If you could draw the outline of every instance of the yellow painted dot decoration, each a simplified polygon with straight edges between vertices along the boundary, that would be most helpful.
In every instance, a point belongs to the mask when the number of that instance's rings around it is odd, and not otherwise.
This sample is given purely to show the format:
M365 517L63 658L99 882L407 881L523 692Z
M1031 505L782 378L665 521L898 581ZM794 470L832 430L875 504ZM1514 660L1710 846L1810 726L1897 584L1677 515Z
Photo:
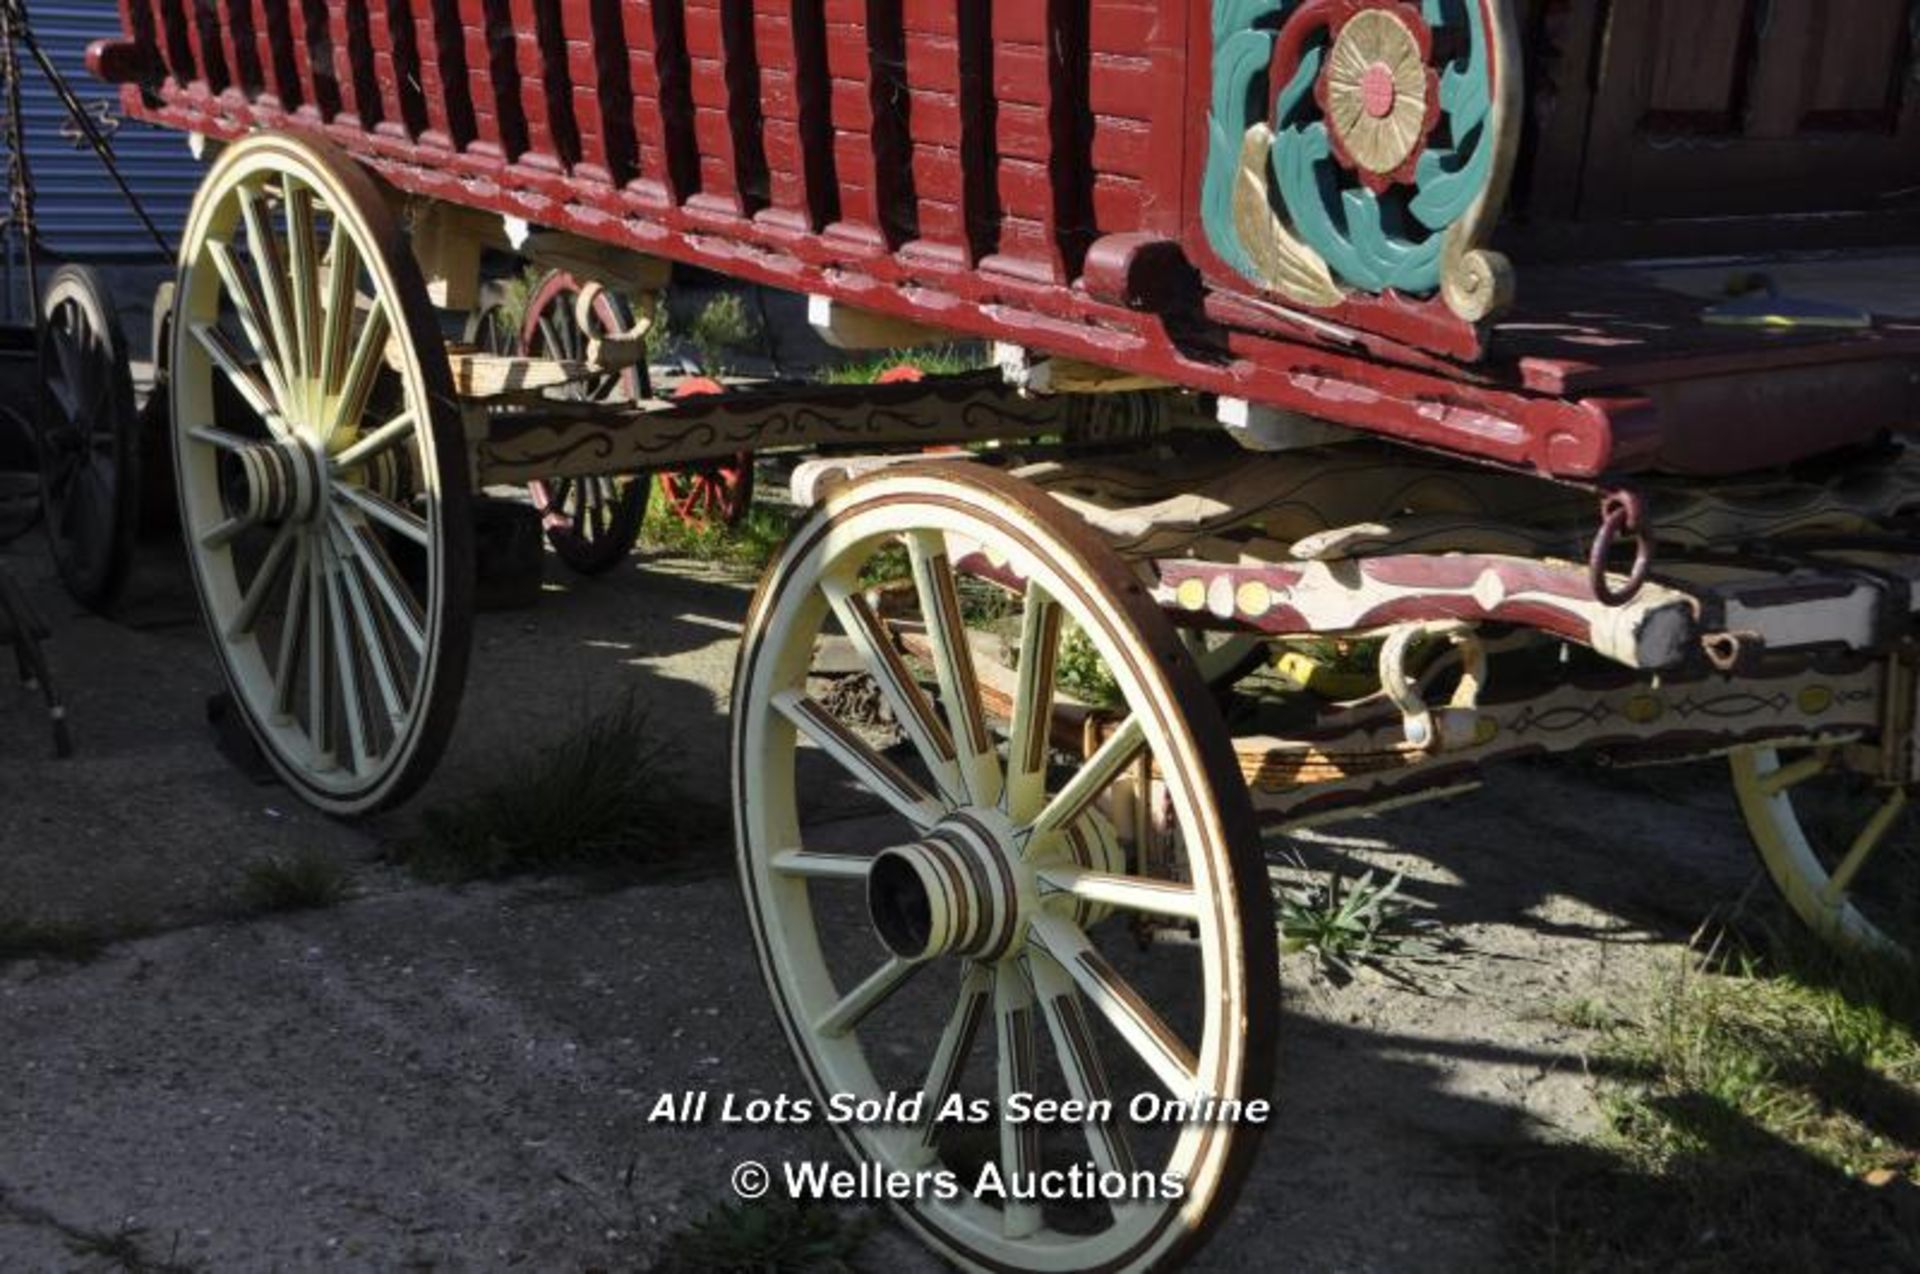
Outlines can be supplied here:
M1664 716L1665 710L1664 703L1658 696L1650 694L1639 694L1630 699L1625 707L1625 714L1628 720L1636 724L1647 725L1658 721Z
M1183 609L1194 612L1203 610L1206 606L1207 588L1205 581L1197 577L1190 577L1180 583L1176 591L1176 600Z
M1801 690L1796 698L1800 710L1807 715L1819 715L1830 709L1835 701L1835 695L1830 688L1823 686L1809 686Z

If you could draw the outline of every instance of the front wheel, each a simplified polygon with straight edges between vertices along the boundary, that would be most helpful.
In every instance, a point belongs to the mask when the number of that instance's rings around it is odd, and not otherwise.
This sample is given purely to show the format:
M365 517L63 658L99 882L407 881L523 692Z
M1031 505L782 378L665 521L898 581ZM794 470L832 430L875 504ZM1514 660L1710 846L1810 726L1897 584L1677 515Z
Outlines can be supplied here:
M1218 713L1182 643L1123 564L1079 522L1035 489L1003 475L951 466L892 469L839 490L795 532L762 584L747 619L733 695L733 766L738 862L763 971L788 1038L821 1103L865 1103L866 1117L834 1126L856 1159L923 1184L894 1204L908 1224L945 1255L974 1269L1135 1270L1157 1267L1196 1247L1223 1215L1251 1161L1273 1068L1277 957L1271 903L1250 805ZM1056 679L1069 633L1077 661L1098 657L1117 691L1104 712L1056 702ZM1031 1104L1051 1097L1087 1104L1050 1113Z

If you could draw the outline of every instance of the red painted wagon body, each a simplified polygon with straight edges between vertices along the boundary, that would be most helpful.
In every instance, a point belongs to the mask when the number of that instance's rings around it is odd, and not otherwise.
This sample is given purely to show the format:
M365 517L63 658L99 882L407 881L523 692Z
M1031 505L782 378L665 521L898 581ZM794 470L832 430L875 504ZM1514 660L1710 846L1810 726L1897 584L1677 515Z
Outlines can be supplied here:
M328 136L400 188L956 332L1002 340L1484 459L1580 478L1655 468L1708 473L1754 468L1860 439L1913 421L1920 329L1899 322L1811 335L1703 325L1706 301L1641 272L1566 258L1920 239L1896 196L1920 171L1904 4L1874 0L1845 21L1798 0L1757 26L1747 4L1447 0L1383 5L1347 0L886 0L665 0L381 0L337 6L290 0L122 0L125 38L96 49L96 71L123 84L129 114L222 139L275 128ZM1510 269L1492 246L1518 257L1518 308L1504 308Z

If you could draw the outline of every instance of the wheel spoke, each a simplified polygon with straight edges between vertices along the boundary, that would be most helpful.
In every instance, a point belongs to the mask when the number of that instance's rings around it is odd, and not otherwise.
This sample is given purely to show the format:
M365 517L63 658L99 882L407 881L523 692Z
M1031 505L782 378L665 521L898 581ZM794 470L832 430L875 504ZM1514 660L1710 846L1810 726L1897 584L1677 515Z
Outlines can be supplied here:
M234 258L229 244L210 239L206 248L234 304L242 326L259 361L270 390L283 415L289 399L288 388L280 374L280 353L273 342L272 333L257 286Z
M253 523L242 517L229 517L201 534L198 540L202 546L209 549L218 549L228 545Z
M1037 953L1028 961L1036 993L1072 1098L1094 1104L1091 1109L1110 1109L1113 1098L1111 1084L1080 995L1068 974L1049 954ZM1082 1124L1096 1168L1103 1172L1131 1173L1136 1163L1122 1124L1116 1119L1095 1119Z
M336 509L333 515L354 550L354 555L399 632L417 656L424 656L426 649L425 619L418 601L399 576L398 571L370 528L349 511Z
M335 484L330 487L336 498L351 504L369 517L424 548L430 547L432 542L431 529L427 521L369 490L349 484Z
M921 1088L923 1111L912 1152L912 1168L923 1166L933 1161L942 1108L957 1090L963 1069L989 1005L994 977L988 966L969 961L957 999L938 1043Z
M1872 856L1886 840L1889 833L1908 805L1908 797L1904 788L1894 788L1853 842L1846 856L1831 874L1822 891L1822 899L1830 908L1839 906L1850 889L1854 880Z
M773 706L803 733L851 774L855 780L884 801L918 828L929 828L945 813L940 805L909 777L838 720L818 702L797 691L787 691L774 696Z
M824 879L864 881L873 861L873 857L822 853L804 850L785 850L770 856L769 865L774 874L804 879Z
M340 693L343 727L347 734L351 770L356 774L367 772L373 758L365 727L364 707L355 653L357 643L353 640L340 585L341 564L326 539L316 541L316 550L322 562L322 577L325 582L335 667Z
M300 381L309 397L315 392L319 367L318 350L321 318L313 192L290 174L283 174L284 205L291 270L291 285L297 344L297 365ZM309 401L302 406L309 414L318 404Z
M363 436L333 457L331 461L332 472L338 474L356 468L381 453L413 437L416 431L416 422L411 412L405 412Z
M997 1053L998 1093L1000 1105L1000 1160L1005 1181L1031 1180L1040 1167L1039 1129L1032 1120L1014 1121L1008 1117L1014 1096L1028 1097L1039 1090L1037 1052L1033 1020L1035 997L1024 971L1014 964L1002 964L995 969L993 994L998 1045ZM1007 1198L1002 1215L1003 1231L1008 1238L1025 1238L1040 1228L1041 1212L1034 1203Z
M366 411L378 373L383 368L391 323L383 306L375 305L368 313L357 337L343 377L343 383L325 434L325 442L329 447L341 428L356 427Z
M278 238L272 229L266 207L259 193L242 185L237 190L251 255L267 305L267 310L279 362L278 377L282 384L290 389L292 379L299 374L292 306L288 293L288 277Z
M908 961L894 956L863 980L815 1023L816 1033L829 1038L840 1038L852 1031L925 965L925 961Z
M187 436L194 440L221 450L237 453L259 444L255 441L229 431L212 426L197 426L187 430Z
M1826 748L1814 754L1784 765L1760 777L1757 782L1761 792L1768 797L1775 797L1825 772L1831 764L1832 752Z
M308 623L306 642L308 658L308 730L314 753L314 767L322 771L335 768L336 760L332 745L327 604L324 557L317 539L309 546Z
M1064 827L1080 816L1092 803L1146 747L1144 730L1137 716L1129 716L1092 755L1035 818L1029 844Z
M328 253L328 271L324 320L320 343L320 394L331 396L343 387L349 335L357 312L359 256L343 221L336 217L333 223Z
M822 588L846 636L852 642L882 693L893 716L911 740L921 760L950 804L958 805L964 800L965 790L952 740L929 700L891 640L882 622L863 596L834 580L825 581Z
M367 569L355 547L354 537L335 521L329 521L328 531L333 541L336 560L341 564L340 576L359 637L390 725L396 737L402 732L406 713L406 700L401 688L400 655L395 649L388 629L378 621L361 576Z
M1083 901L1138 913L1197 922L1201 915L1201 899L1190 885L1145 878L1090 871L1068 866L1040 868L1037 874L1044 894L1051 890L1065 893Z
M280 639L275 668L273 715L277 722L284 723L292 719L295 678L295 658L299 651L304 630L305 599L310 577L310 540L304 536L299 538L288 596L282 615Z
M297 537L294 522L281 524L226 629L226 636L229 641L236 641L253 630L260 612L295 545Z
M978 805L995 805L1001 796L1002 776L994 741L985 722L972 651L960 606L955 577L941 535L919 530L907 536L917 590L951 734L959 753L961 773L971 802Z
M269 392L247 365L244 357L224 331L209 323L200 322L192 325L192 333L250 407L276 437L286 441L289 437L288 427L278 412Z
M1026 823L1037 816L1046 800L1045 785L1050 747L1056 668L1063 614L1057 602L1036 583L1028 583L1019 650L1016 696L1009 730L1007 810L1016 823Z
M1176 1099L1184 1099L1196 1093L1198 1064L1192 1053L1135 988L1128 984L1076 926L1059 916L1043 913L1033 919L1030 936L1067 974Z

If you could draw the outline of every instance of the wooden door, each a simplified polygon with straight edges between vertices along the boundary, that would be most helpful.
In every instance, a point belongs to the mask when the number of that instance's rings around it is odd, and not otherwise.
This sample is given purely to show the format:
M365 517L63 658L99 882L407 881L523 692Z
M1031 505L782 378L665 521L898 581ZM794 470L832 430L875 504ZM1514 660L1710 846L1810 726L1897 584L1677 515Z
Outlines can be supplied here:
M1590 134L1579 199L1582 218L1650 218L1870 209L1889 207L1893 193L1920 185L1920 83L1916 83L1916 4L1911 0L1611 0L1599 44Z

